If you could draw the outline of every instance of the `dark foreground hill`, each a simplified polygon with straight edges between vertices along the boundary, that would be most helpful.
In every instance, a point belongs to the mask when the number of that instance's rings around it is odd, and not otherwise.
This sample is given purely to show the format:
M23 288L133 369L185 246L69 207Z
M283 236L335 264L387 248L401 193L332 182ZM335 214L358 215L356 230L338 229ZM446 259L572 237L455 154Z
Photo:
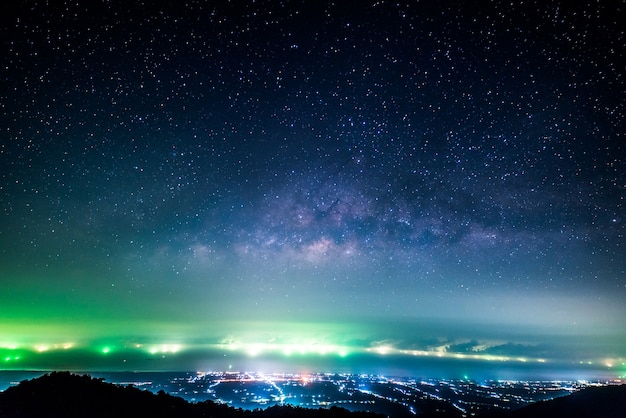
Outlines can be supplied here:
M516 410L499 414L489 415L490 418L599 418L626 418L626 385L618 386L590 387L567 396L561 397L547 401L538 402Z
M25 381L0 393L0 418L63 418L93 417L97 418L112 417L120 418L131 417L172 418L218 417L231 418L335 418L379 418L383 416L364 412L353 412L337 407L326 409L308 409L291 406L277 406L262 410L248 411L212 402L190 403L181 398L170 395L162 391L156 394L130 386L118 386L99 379L62 372L55 372L31 380ZM491 418L524 418L563 417L626 418L626 385L589 388L565 397L538 403L513 411L504 411L487 416ZM439 408L433 408L418 416L425 418L437 417L441 418L456 417L461 415L449 405L437 404ZM408 414L400 413L402 417Z
M0 393L0 418L107 418L111 417L120 418L132 417L169 418L221 417L228 418L290 418L294 417L315 418L380 418L380 415L362 412L351 412L341 408L333 407L329 409L306 409L292 406L272 407L265 410L247 411L208 401L200 403L189 403L183 399L167 394L162 391L156 394L130 386L123 387L104 382L86 375L82 376L71 374L67 372L54 372L32 380L24 381L17 386L8 388L5 392Z
M626 385L619 386L597 387L588 388L568 396L534 404L513 412L511 418L521 418L532 417L536 418L553 417L584 418L582 417L607 418L626 418Z

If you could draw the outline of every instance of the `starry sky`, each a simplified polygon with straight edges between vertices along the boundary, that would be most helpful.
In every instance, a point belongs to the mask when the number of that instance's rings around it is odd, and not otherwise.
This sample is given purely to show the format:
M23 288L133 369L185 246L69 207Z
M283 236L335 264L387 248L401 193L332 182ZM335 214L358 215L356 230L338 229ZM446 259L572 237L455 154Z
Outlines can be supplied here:
M617 375L626 374L625 115L624 3L620 1L262 1L28 1L2 4L0 39L0 368L179 369L254 367L363 370L368 363L382 370L419 373L437 362L440 372L472 362L474 369L519 367L591 369Z

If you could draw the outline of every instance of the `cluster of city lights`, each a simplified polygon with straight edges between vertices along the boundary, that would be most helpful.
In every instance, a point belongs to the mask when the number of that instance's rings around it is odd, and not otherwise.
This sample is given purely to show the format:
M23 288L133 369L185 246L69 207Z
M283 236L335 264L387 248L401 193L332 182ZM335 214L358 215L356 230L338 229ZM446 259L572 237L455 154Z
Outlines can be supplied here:
M232 351L242 352L252 357L258 356L262 354L281 354L286 356L297 355L333 355L341 357L346 357L351 352L347 347L338 345L318 343L245 343L227 342L229 343L218 344L215 348Z

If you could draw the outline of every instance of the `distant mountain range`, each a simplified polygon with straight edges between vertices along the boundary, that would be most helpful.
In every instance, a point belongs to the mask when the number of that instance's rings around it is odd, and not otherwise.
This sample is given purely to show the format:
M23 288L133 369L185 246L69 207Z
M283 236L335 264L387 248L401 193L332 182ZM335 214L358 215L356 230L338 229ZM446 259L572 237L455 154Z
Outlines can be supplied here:
M0 418L63 418L93 417L98 418L113 417L188 418L205 417L244 418L293 418L297 417L312 418L375 418L383 416L367 412L353 412L337 407L326 409L309 409L291 406L276 406L252 411L239 409L210 401L191 403L161 391L156 394L130 386L119 386L85 375L81 376L65 372L54 372L31 380L25 381L0 393ZM626 418L626 385L589 388L565 397L538 403L513 411L505 411L487 416L491 418L562 417ZM454 408L439 404L419 416L423 418L437 417L442 418L461 417L460 413Z

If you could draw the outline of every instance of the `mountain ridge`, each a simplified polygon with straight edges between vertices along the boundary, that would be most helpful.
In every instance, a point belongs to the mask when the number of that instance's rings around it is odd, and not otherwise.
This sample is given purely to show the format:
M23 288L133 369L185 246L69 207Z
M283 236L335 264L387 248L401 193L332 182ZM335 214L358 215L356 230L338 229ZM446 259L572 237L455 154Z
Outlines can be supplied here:
M274 406L265 409L245 410L207 400L202 402L191 403L179 397L160 391L156 393L140 389L131 385L124 386L105 382L103 378L94 378L88 375L79 375L68 372L53 372L30 380L26 380L0 393L0 418L43 418L114 417L119 418L145 416L159 418L182 417L186 418L207 417L246 418L300 417L309 418L379 418L385 416L371 412L352 411L334 406L327 409L323 408L316 409L290 405ZM626 418L626 385L586 388L571 395L540 402L514 410L493 412L478 416L485 418L530 418L557 417L580 418L584 417L605 418ZM445 402L418 413L418 417L426 418L437 417L442 418L461 417L460 412ZM408 412L397 417L409 416Z

